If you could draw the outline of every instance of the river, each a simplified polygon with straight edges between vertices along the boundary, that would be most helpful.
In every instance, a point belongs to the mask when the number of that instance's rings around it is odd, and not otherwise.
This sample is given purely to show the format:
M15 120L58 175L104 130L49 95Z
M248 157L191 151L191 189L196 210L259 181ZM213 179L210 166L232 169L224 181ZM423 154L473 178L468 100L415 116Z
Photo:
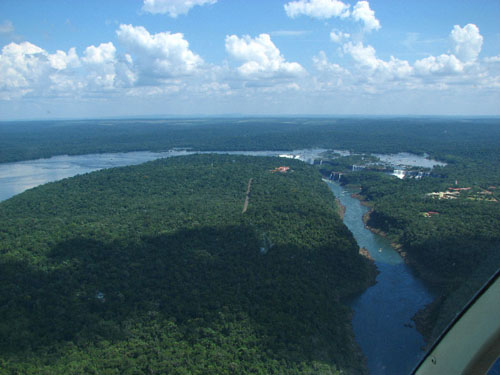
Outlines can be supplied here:
M134 165L161 158L194 154L194 151L184 150L171 150L163 152L151 152L147 151L77 155L62 155L49 158L0 164L0 202L31 188L50 182L106 168ZM200 152L199 153L241 154L253 156L280 156L302 160L307 163L312 164L325 149L305 149L290 151L232 151L224 152L220 151Z
M371 375L388 374L402 375L409 372L423 353L421 348L424 344L422 337L415 329L410 319L417 311L433 299L422 283L415 278L398 253L394 251L387 240L367 230L361 219L367 209L357 200L351 197L351 193L334 182L327 182L332 191L347 209L344 222L354 235L360 247L366 247L374 259L380 273L377 278L377 283L352 302L354 313L353 324L356 338L368 360L368 365ZM137 164L163 157L186 155L194 152L183 150L172 150L165 152L136 152L99 154L68 156L56 156L51 158L0 164L0 201L5 200L30 188L49 182L101 169ZM325 150L311 150L243 152L220 152L222 153L264 156L279 156L298 159L311 164Z
M359 246L367 249L374 260L379 272L376 284L368 289L360 296L353 301L351 305L354 311L353 326L356 339L366 356L370 375L396 375L409 374L424 353L422 349L425 343L421 335L415 328L411 318L417 311L432 301L432 297L421 281L416 278L400 256L392 247L388 240L371 232L365 228L362 218L368 209L356 199L351 197L352 191L348 191L335 182L327 181L329 187L335 195L346 208L344 222L353 234Z

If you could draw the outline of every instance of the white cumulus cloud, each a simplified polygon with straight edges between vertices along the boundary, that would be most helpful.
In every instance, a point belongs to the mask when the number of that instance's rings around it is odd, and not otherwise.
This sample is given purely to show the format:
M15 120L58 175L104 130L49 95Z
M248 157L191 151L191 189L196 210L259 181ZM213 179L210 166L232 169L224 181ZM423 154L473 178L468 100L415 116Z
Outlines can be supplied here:
M162 33L150 34L145 28L122 24L117 31L118 38L121 43L122 52L111 42L87 46L79 56L75 48L71 48L67 51L58 50L53 54L29 42L11 43L3 47L0 54L0 99L9 100L28 95L41 97L45 96L56 97L100 97L119 94L126 95L141 87L157 88L159 93L172 92L204 80L197 74L204 61L189 49L189 44L181 34ZM189 77L198 77L195 82Z
M313 57L313 63L316 69L322 72L327 72L337 74L345 75L349 75L349 71L338 64L329 62L324 51L320 51L318 55Z
M9 99L21 96L33 90L39 80L45 77L48 66L47 53L39 47L29 42L23 42L19 44L15 43L11 43L3 47L0 57L0 97L4 99Z
M87 47L84 52L84 56L82 59L85 63L92 64L103 64L108 63L116 61L115 60L116 49L112 42L106 43L101 43L98 47L92 46Z
M199 6L207 4L215 4L218 0L145 0L142 9L143 11L154 14L164 14L168 13L171 17L175 18L180 15L187 14L191 8L195 6Z
M454 55L443 54L436 57L432 56L416 61L414 65L417 72L422 75L428 75L432 74L443 75L451 75L460 73L464 71L464 66L462 62Z
M55 54L48 55L48 59L51 67L57 70L64 70L70 67L76 67L80 65L80 60L76 52L76 50L73 46L67 53L63 51L58 50Z
M295 62L286 62L279 50L274 44L268 34L261 34L254 38L247 36L240 38L235 35L226 36L225 44L226 50L233 58L245 62L238 68L238 72L243 76L247 78L270 77L287 77L300 75L304 72L304 68L299 64Z
M350 34L335 30L332 30L330 33L330 39L335 43L341 43L346 40L350 38Z
M143 26L122 25L117 29L117 35L119 40L129 51L133 60L140 77L145 81L155 81L158 79L166 79L186 75L190 75L195 74L204 63L201 57L190 50L188 41L184 39L183 34L179 33L162 32L155 34L150 34Z
M488 57L484 59L486 63L491 63L495 64L496 63L500 63L500 55L496 56Z
M320 51L319 54L312 58L313 65L315 69L315 73L310 81L309 87L312 91L312 92L325 94L328 92L346 93L359 90L360 86L357 82L357 78L346 68L336 63L329 61L324 51Z
M71 48L66 52L59 50L52 54L29 42L11 43L3 48L0 55L0 98L7 100L23 96L29 93L39 96L50 95L62 96L77 95L88 93L93 95L103 90L107 91L129 86L133 83L134 79L129 68L130 64L125 61L121 61L116 55L116 49L112 43L103 43L96 47L91 45L85 49L82 57L78 56L75 48Z
M365 47L361 42L356 43L348 42L343 47L344 52L348 54L360 65L372 69L376 69L379 64L379 61L376 57L376 52L374 48L369 45Z
M455 25L450 34L450 39L452 43L453 50L453 54L442 54L438 56L430 56L416 61L414 66L418 74L425 76L433 75L440 76L446 76L461 75L465 78L478 69L476 62L482 47L483 39L477 26L473 24L468 24L462 28L458 25Z
M122 85L117 81L119 80L116 69L118 64L116 53L116 48L111 41L107 43L102 43L98 46L90 46L85 49L82 60L87 70L87 84L94 89L105 89L109 90Z
M366 31L378 30L381 26L379 20L375 16L375 12L371 9L368 1L358 1L353 8L352 15L353 19L357 21L361 21L364 23L364 27Z
M482 48L483 38L481 35L477 26L473 24L468 24L462 28L456 24L450 34L453 46L454 55L464 62L472 62L476 60Z
M295 0L284 5L285 11L290 18L294 18L303 15L319 19L328 19L334 17L347 18L364 23L364 30L369 32L374 30L378 30L381 26L379 21L375 16L375 12L371 9L368 1L363 0L356 3L350 12L350 5L339 0ZM335 36L338 33L334 33L332 40L338 42Z
M359 67L367 69L371 73L378 73L380 78L391 79L403 79L408 77L413 73L413 69L407 60L401 60L391 56L391 58L387 61L377 58L375 49L372 45L365 46L360 42L357 43L349 42L344 44L343 49L345 53L350 55Z
M284 5L285 13L291 18L295 18L301 15L305 15L311 17L321 19L326 19L334 17L345 17L349 16L349 5L339 0L295 0L297 1L292 1Z

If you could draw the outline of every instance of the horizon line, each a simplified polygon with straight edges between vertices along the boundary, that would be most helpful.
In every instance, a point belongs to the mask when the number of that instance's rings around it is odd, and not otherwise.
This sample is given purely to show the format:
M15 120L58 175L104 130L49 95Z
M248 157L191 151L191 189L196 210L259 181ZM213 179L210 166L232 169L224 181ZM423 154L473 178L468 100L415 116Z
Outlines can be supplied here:
M117 116L87 117L63 117L41 118L19 118L0 120L0 123L15 122L28 122L32 121L36 122L49 121L91 121L106 120L110 121L129 120L153 120L192 119L244 118L248 119L251 118L310 118L327 119L356 118L469 118L500 118L500 114L495 115L461 114L392 114L285 114L233 114L230 113L226 114L203 114L183 115L179 114L169 115L139 115Z

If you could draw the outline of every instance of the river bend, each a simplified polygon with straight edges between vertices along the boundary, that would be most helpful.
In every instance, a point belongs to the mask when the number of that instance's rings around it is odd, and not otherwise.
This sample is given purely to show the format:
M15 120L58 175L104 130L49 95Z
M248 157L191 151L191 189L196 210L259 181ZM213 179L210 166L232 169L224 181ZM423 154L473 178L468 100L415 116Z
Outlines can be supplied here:
M353 191L347 190L335 182L327 181L329 187L335 195L346 208L344 222L353 234L359 246L367 249L374 260L379 272L375 285L369 288L360 296L352 301L351 305L354 311L353 324L356 339L367 358L367 362L370 375L395 375L408 374L424 354L422 347L426 344L410 318L420 309L432 301L432 297L421 281L416 278L400 256L392 247L388 240L366 229L362 219L368 209L352 196Z

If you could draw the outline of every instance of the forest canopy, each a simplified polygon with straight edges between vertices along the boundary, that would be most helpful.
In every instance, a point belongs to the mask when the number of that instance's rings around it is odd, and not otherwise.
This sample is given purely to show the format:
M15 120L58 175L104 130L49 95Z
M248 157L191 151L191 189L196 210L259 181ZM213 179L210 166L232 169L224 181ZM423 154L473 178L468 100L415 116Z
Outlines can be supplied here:
M353 337L350 309L342 301L365 288L372 281L373 269L369 262L359 255L355 240L337 215L334 198L313 167L294 160L208 154L163 159L136 166L110 169L83 175L31 189L0 204L0 373L47 374L75 373L124 374L228 374L251 373L268 374L363 373L362 357ZM250 178L252 180L247 211L242 213ZM285 172L274 171L285 163L290 169Z
M319 171L327 178L332 171L342 175L342 183L354 188L373 210L366 223L396 243L406 260L437 296L436 301L417 317L417 326L431 342L500 264L500 122L498 118L432 117L312 118L236 118L97 120L0 123L0 162L32 159L57 155L136 151L164 151L175 148L205 151L289 150L308 148L326 149ZM184 249L187 245L197 249L194 269L210 270L205 266L215 259L206 246L186 239L201 237L227 238L230 242L243 238L265 252L265 260L277 255L277 249L321 249L331 229L320 229L316 222L324 212L316 207L330 210L332 197L316 186L317 176L311 168L292 160L285 161L294 173L266 173L284 164L283 160L221 156L218 163L207 162L212 156L193 156L147 164L173 167L166 178L149 170L141 178L128 168L92 174L44 186L16 197L0 206L0 239L7 250L0 255L5 269L5 323L0 327L12 343L34 342L7 357L11 365L38 345L31 335L30 318L12 319L19 307L27 311L22 317L33 317L42 300L39 285L50 285L52 290L58 289L46 280L63 270L72 276L97 274L92 280L82 276L81 285L104 276L109 269L125 279L144 266L153 255L146 256L143 262L133 260L138 249L153 249L158 238ZM411 172L422 177L401 180L386 174L392 169L378 163L376 153L393 153L406 152L429 156L447 164L428 169L413 168ZM334 290L341 297L361 288L363 278L350 289L342 282L365 272L353 267L350 259L327 265L337 270ZM111 305L113 297L94 284L91 290L78 291L72 299L80 304L83 295L98 308ZM351 365L353 356L339 346L332 355L308 356L316 367L316 358L334 358L339 367ZM264 311L262 302L254 303L260 293L243 296L240 285L236 291L254 313ZM349 234L334 232L338 248L356 247ZM74 328L83 322L68 319L68 306L40 316L64 317ZM241 215L249 179L253 179L248 210ZM74 248L89 258L54 256ZM77 342L71 327L70 334L59 335L54 342ZM197 299L207 282L191 287ZM202 168L180 167L186 161L201 163ZM126 270L110 266L117 259L127 264ZM308 353L316 352L305 340L299 346ZM352 171L364 163L373 163L366 170ZM102 257L109 267L92 266ZM103 335L110 348L116 348L116 342ZM304 202L309 193L322 199ZM74 353L84 353L82 344L76 344ZM252 287L271 288L261 280ZM310 286L302 285L296 277L297 291ZM343 157L339 150L349 150L351 154ZM334 316L343 322L339 308ZM178 277L187 286L193 281ZM341 298L334 294L335 307ZM193 311L189 305L180 312ZM244 168L235 167L241 162L246 163ZM216 167L223 160L224 170ZM246 276L245 280L254 280L256 276ZM265 171L253 169L265 165ZM232 286L242 284L232 279ZM133 314L145 309L136 307ZM340 237L347 241L339 246ZM156 249L154 254L166 254ZM180 269L188 263L174 266ZM105 342L100 339L86 342Z

